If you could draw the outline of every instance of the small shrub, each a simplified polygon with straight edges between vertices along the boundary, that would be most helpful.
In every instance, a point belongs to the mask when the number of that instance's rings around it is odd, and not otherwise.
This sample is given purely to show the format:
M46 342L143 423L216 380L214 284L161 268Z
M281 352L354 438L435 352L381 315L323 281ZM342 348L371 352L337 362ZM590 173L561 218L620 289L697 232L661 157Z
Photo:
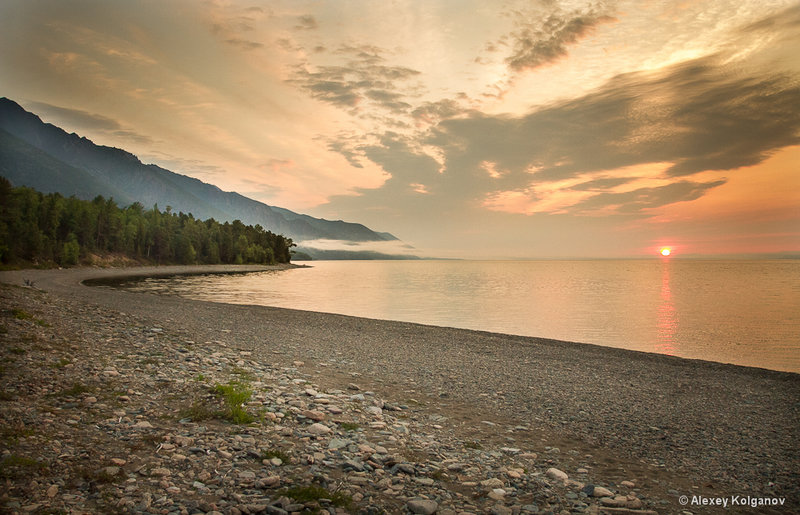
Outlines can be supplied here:
M51 394L51 396L66 397L77 397L82 394L92 392L94 388L76 382L69 388L61 391L55 394Z
M201 402L194 402L191 407L184 409L179 412L179 416L181 419L188 418L195 422L219 418L221 414L217 411L210 408L205 404Z
M329 500L334 506L341 507L348 510L352 507L352 498L348 495L338 492L331 492L324 487L311 485L303 487L293 487L279 493L296 501L302 503L324 500Z
M26 476L35 473L43 472L47 467L47 465L34 459L13 454L4 456L0 462L0 477L10 479L14 479Z
M247 385L236 381L232 381L225 385L217 384L212 388L212 393L222 398L226 407L224 418L235 424L247 424L254 421L254 417L245 410L243 405L251 399L252 392Z
M17 319L22 320L26 320L33 319L32 315L23 310L18 308L14 308L13 310L12 308L12 315Z
M231 373L239 377L240 381L253 381L255 378L251 372L245 369L238 367L234 367L231 371Z
M12 314L16 319L23 320L30 320L41 326L46 327L50 327L50 324L42 320L35 317L29 313L23 310L18 308L12 309Z

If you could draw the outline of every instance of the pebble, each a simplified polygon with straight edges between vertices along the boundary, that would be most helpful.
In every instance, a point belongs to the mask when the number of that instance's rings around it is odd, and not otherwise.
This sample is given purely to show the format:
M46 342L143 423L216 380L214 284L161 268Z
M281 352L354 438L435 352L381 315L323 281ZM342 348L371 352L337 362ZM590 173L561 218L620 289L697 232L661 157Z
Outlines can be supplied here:
M319 423L313 423L305 430L309 433L313 435L323 435L331 433L333 431L329 427Z
M438 513L444 515L554 513L577 511L596 513L602 509L641 509L650 506L634 495L616 495L599 487L579 499L555 447L517 448L515 431L528 431L526 427L503 430L498 422L474 421L469 439L437 406L424 407L411 391L387 399L352 382L329 389L313 382L312 367L296 359L286 368L263 360L257 352L194 337L188 346L186 333L177 334L166 324L157 332L135 320L104 312L62 318L66 321L83 319L84 336L94 344L70 350L73 367L56 371L43 367L44 376L28 383L23 375L14 381L19 401L5 401L1 418L16 412L22 420L34 405L48 417L48 439L20 439L28 454L39 451L52 469L34 481L18 482L0 502L0 510L19 512L44 506L58 513L125 512L173 515L204 513L213 515L286 514L305 510L340 515L330 498L305 503L283 496L294 487L324 488L352 499L354 513ZM212 385L246 381L253 395L242 407L255 417L254 423L237 425L215 418L188 417L178 411L205 402L218 411L220 399L210 392ZM99 389L54 404L51 395L76 383L89 384L99 380L112 396ZM83 468L89 477L75 481L75 471ZM325 357L327 366L338 367L336 357ZM464 442L480 442L480 449L465 448ZM79 334L71 325L62 334ZM634 483L619 485L630 490ZM63 310L79 308L57 305Z

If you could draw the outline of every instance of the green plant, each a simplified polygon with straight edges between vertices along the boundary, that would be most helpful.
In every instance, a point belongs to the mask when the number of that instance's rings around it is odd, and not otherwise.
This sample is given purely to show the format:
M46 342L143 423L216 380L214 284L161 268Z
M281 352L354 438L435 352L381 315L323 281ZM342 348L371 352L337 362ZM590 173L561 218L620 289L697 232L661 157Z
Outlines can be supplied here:
M181 419L188 418L195 422L200 421L218 418L220 417L220 412L211 409L204 403L196 401L191 406L180 411L179 416Z
M30 473L42 472L47 469L47 464L27 457L11 454L4 456L0 462L0 477L5 478L13 479L28 475Z
M252 392L247 385L236 381L232 381L227 384L216 384L212 389L212 393L222 398L225 404L226 410L224 414L224 418L236 424L247 424L254 421L254 417L245 410L244 404L250 400Z
M323 500L329 500L335 506L350 510L352 506L352 498L348 495L338 492L332 492L325 488L318 486L311 485L303 487L293 487L283 491L280 494L295 500L300 503L304 503Z
M238 376L241 381L253 381L255 378L251 372L247 370L240 367L235 367L231 370L231 374Z
M14 308L13 310L12 308L12 315L17 319L22 320L26 320L33 319L32 315L23 310L18 308Z
M50 396L69 397L77 397L84 393L88 393L93 391L93 388L76 382L77 383L73 383L72 387L63 390L55 394L50 394Z
M34 316L29 313L23 310L18 308L12 309L12 314L16 319L23 320L30 320L41 326L48 327L51 325L43 320L34 317Z

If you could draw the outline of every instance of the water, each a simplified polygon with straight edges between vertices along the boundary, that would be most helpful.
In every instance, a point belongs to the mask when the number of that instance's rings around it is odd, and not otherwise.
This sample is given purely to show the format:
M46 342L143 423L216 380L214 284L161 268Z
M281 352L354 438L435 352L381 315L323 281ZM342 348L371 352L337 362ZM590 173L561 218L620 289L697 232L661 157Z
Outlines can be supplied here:
M319 261L309 268L241 275L212 275L146 279L126 286L134 289L235 304L255 304L531 336L537 336L800 373L800 261L716 261L667 259L663 260L600 261Z

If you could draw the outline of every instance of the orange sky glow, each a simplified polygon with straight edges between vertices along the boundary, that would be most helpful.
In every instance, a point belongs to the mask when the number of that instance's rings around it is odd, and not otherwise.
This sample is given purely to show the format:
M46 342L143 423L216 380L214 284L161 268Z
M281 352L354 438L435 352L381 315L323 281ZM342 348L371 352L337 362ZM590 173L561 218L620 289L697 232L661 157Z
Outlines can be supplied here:
M105 145L124 148L143 160L267 203L315 216L356 222L396 235L403 243L371 249L428 256L478 258L657 257L662 247L671 247L673 257L800 252L800 6L792 0L600 1L428 1L178 0L167 2L86 0L81 2L9 0L0 3L0 93L49 122ZM320 242L331 249L345 242Z

